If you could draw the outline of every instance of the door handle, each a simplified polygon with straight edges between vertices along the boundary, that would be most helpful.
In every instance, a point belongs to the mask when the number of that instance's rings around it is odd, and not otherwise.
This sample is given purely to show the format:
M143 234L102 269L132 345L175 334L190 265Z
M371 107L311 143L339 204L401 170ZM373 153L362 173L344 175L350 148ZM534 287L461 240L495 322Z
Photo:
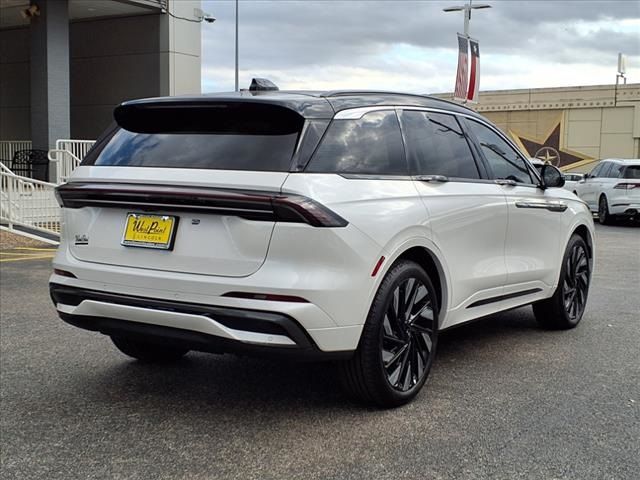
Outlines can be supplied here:
M499 185L517 186L517 182L513 180L509 179L498 179L494 180L494 182Z
M545 209L552 212L564 212L569 207L564 202L554 201L547 201L543 202L537 201L516 201L515 204L517 208Z
M420 181L429 182L440 182L444 183L449 181L448 177L443 175L418 175L414 177L414 178Z

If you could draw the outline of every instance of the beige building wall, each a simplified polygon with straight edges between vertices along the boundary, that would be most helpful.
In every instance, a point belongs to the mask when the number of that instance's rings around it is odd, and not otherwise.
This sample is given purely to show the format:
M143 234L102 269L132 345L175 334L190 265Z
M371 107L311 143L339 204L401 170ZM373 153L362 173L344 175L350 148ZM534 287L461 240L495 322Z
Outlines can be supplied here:
M558 164L565 170L588 171L602 158L640 158L640 84L619 85L617 92L614 85L492 91L481 92L478 105L470 106L488 118L509 135L532 157L541 147L551 147L559 152ZM451 99L451 93L440 96Z

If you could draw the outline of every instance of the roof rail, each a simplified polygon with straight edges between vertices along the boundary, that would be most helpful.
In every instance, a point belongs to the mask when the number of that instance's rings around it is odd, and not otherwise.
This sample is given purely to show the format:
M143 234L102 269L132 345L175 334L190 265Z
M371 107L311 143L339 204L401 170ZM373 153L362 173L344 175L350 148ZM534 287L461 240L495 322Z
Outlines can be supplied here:
M341 96L364 95L377 95L381 94L388 95L400 95L417 97L424 98L431 98L426 95L410 93L389 91L379 90L335 90L331 91L324 92L319 95L322 97L337 97Z

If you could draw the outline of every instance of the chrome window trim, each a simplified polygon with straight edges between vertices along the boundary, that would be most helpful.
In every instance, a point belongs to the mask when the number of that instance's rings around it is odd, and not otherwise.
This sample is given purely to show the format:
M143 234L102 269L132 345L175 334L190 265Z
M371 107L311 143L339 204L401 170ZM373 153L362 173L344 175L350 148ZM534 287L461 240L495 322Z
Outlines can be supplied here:
M333 120L357 120L362 118L365 114L376 111L391 110L403 110L422 111L445 114L463 117L477 122L487 127L495 133L512 147L529 168L535 178L542 181L537 171L526 157L522 153L512 140L508 138L505 134L483 118L478 116L465 113L431 107L392 105L374 105L376 106L360 107L345 109L338 112L334 115ZM520 183L517 185L526 186L532 186L536 187L539 185L524 183Z

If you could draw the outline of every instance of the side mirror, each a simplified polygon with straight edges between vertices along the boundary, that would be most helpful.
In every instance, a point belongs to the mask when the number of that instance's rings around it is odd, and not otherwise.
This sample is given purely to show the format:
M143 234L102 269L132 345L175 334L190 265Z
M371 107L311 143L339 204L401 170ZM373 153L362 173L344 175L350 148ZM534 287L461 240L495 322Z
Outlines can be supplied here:
M590 174L588 173L586 173L582 178L582 180L586 180L586 179L590 178Z
M560 170L554 166L549 164L546 164L542 166L540 173L542 179L541 184L541 188L559 188L564 186L565 182L564 176Z

